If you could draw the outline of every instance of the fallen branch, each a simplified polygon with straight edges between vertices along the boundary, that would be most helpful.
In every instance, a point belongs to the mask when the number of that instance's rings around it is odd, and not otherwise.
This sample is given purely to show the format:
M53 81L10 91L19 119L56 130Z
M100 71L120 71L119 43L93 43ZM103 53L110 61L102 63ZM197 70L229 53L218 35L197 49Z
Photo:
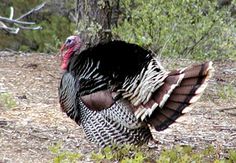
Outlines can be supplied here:
M30 25L34 25L37 23L33 22L22 21L20 20L31 14L38 11L44 7L46 3L45 1L44 3L43 3L39 5L22 15L16 19L13 19L14 15L14 8L12 7L10 7L10 14L9 18L0 16L0 30L3 30L7 32L7 33L16 34L22 29L25 30L39 30L43 28L40 26L32 26ZM15 27L9 27L6 23L13 25L17 26Z
M9 33L16 34L18 33L20 29L18 28L14 28L8 27L4 25L5 26L0 26L0 30L3 30ZM0 23L1 25L1 21Z
M36 23L34 22L30 22L20 21L8 18L4 17L1 17L0 15L0 21L7 23L17 24L28 25L33 25Z

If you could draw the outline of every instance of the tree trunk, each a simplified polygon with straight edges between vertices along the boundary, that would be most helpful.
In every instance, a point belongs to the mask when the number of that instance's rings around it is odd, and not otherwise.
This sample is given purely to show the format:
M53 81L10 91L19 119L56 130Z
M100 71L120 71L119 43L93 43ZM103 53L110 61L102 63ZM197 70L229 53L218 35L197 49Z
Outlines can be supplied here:
M80 36L82 40L83 44L82 50L91 46L95 45L100 42L105 42L110 41L112 37L111 28L111 23L116 25L118 17L116 16L119 10L118 8L119 6L119 0L77 0L77 18L78 20L77 25L77 29Z

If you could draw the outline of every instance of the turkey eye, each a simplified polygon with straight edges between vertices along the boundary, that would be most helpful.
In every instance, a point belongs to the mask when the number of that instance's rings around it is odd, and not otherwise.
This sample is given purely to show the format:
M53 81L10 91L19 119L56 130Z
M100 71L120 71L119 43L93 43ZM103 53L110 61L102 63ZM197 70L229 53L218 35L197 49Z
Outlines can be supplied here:
M69 44L73 41L70 39L69 39L65 42L68 44Z

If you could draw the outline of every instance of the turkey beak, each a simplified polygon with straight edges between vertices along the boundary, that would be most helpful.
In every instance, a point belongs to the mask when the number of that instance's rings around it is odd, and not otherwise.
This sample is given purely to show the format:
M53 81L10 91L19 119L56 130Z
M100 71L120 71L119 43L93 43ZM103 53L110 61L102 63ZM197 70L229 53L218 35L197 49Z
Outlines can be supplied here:
M60 55L62 59L63 57L63 53L66 48L65 44L63 44L60 49Z

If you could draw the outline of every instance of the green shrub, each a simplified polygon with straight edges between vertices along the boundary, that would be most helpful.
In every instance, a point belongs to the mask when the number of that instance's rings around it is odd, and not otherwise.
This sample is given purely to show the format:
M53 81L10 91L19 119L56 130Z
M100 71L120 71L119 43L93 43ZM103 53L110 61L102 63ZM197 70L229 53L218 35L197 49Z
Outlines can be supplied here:
M144 46L153 50L160 55L169 56L178 56L189 57L197 59L214 58L229 58L236 59L236 49L235 42L236 44L235 29L235 18L231 17L228 6L221 9L217 9L217 1L212 1L208 0L204 1L194 0L180 0L176 1L162 0L157 1L155 0L139 0L135 1L131 0L121 0L123 14L123 18L120 19L119 26L113 28L113 34L126 41L137 43L142 46Z
M236 100L236 87L232 84L230 83L226 85L218 85L217 94L221 99L226 100Z
M49 52L53 52L57 51L63 40L64 42L65 38L72 34L75 28L75 24L71 23L67 18L57 15L53 15L48 17L48 20L44 20L38 24L43 27L43 30L31 31L25 31L23 32L25 37L30 42L32 42L36 44L37 46L37 48L32 50L37 50L37 51L49 53Z
M5 107L10 109L16 107L16 105L17 105L15 100L12 96L11 94L7 93L0 93L0 103Z
M218 150L212 146L209 146L201 150L197 150L190 146L176 146L170 149L163 149L158 155L156 149L151 149L147 147L140 147L134 146L126 145L122 147L112 146L114 147L107 147L99 151L93 151L85 157L93 162L110 162L133 163L153 162L162 163L172 163L176 162L187 163L192 162L199 163L204 162L227 163L227 162L231 163L236 161L236 151L232 150L228 152L227 158L221 158ZM75 153L62 150L62 144L58 144L50 147L50 151L55 155L54 159L54 163L73 162L84 161L84 155L80 153Z
M58 163L67 162L71 162L69 163L75 162L82 157L82 155L78 153L73 153L68 151L64 151L62 148L62 147L61 143L57 143L59 144L55 144L54 146L50 146L49 149L51 153L55 155L54 160L53 158L53 163Z
M39 25L43 27L43 29L34 31L30 30L21 30L17 35L7 34L0 30L0 49L9 48L14 50L29 51L36 51L49 53L50 52L56 52L61 44L69 34L70 35L75 31L75 23L73 23L67 18L62 16L57 13L53 13L48 9L43 9L38 13L34 14L36 15L31 15L27 17L29 21L35 21ZM14 6L14 19L21 15L43 2L43 0L16 0L14 1L7 1L3 3L0 3L0 15L8 17L10 13L10 6ZM69 1L66 4L69 9L71 7Z

